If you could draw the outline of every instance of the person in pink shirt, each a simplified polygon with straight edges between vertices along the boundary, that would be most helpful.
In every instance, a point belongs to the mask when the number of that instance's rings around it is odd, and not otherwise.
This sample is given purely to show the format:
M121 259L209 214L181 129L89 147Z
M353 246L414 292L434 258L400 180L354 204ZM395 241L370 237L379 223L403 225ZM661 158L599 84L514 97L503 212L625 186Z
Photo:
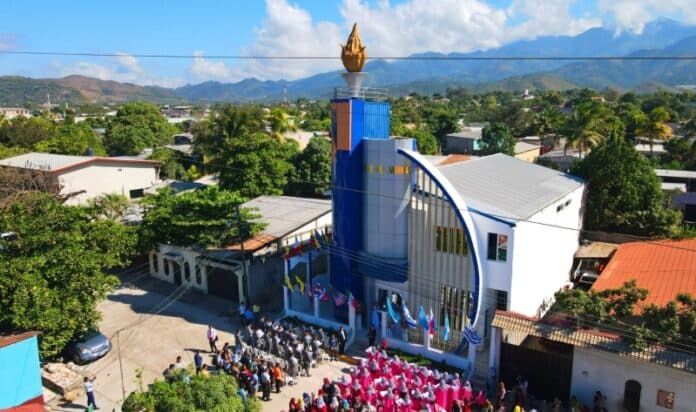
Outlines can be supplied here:
M447 406L448 386L443 379L433 392L434 392L437 404L443 409L447 410Z

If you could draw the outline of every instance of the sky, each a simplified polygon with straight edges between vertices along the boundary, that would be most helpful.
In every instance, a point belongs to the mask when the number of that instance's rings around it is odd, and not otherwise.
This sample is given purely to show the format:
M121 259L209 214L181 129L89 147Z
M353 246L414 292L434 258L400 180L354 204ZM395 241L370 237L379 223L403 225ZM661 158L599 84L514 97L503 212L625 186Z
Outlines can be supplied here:
M340 68L340 60L292 60L216 59L205 57L219 55L260 56L338 56L353 23L358 22L362 38L371 56L405 56L413 53L429 51L449 53L495 48L508 43L548 35L575 35L594 27L605 26L618 33L625 31L640 33L646 23L660 17L672 18L686 24L696 24L695 0L241 0L126 0L112 1L72 0L64 2L49 0L4 0L0 12L0 51L83 52L117 55L112 57L84 56L48 56L0 54L0 75L15 75L41 78L53 78L76 74L131 83L172 87L212 80L234 82L253 77L264 80L293 79ZM190 56L184 59L134 57L138 54L172 54Z

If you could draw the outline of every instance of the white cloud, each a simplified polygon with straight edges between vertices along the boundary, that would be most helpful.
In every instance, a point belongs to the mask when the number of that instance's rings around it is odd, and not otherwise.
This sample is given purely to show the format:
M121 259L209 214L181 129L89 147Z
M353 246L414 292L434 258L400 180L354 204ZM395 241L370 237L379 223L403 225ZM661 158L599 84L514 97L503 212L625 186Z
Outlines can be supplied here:
M10 33L0 33L0 50L6 50L14 48L16 46L17 36L17 35Z
M242 79L243 77L239 71L227 65L222 61L216 61L208 60L204 58L203 52L197 51L194 54L193 61L189 69L189 73L194 79L201 80L237 81Z
M681 22L691 24L696 23L696 3L692 0L599 0L599 7L601 12L612 14L618 30L629 30L637 33L641 33L646 23L651 21L660 16L669 16L678 18Z
M377 57L401 56L430 51L446 53L495 48L514 40L529 39L544 35L561 34L574 35L602 23L599 19L573 17L569 9L576 0L514 0L507 9L493 7L482 0L438 0L436 7L431 0L413 0L393 6L387 0L382 0L375 5L361 0L343 0L339 9L344 21L339 25L329 22L314 22L309 12L285 0L266 0L267 15L253 44L243 51L248 55L287 56L340 56L339 44L345 41L353 22L358 22L361 35L368 51L368 56ZM248 62L243 66L247 77L257 77L263 79L295 79L319 72L341 68L340 60L259 60ZM213 71L224 73L230 67L220 64ZM511 26L512 20L521 22Z
M168 87L173 87L181 85L185 83L184 79L175 77L163 77L153 75L144 70L137 59L132 55L125 53L120 53L115 57L105 59L104 63L86 62L82 61L69 65L57 65L58 72L60 77L76 74L103 80L110 80L146 85Z

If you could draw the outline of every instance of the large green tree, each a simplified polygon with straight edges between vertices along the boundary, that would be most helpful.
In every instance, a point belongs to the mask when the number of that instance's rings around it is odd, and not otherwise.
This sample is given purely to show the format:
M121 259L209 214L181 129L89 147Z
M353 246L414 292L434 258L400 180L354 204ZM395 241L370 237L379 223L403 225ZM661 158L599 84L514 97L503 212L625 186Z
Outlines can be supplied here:
M55 125L49 120L41 116L32 117L27 119L22 116L0 123L0 144L8 146L16 146L28 149L32 148L38 143L51 138L54 134Z
M664 123L670 120L670 114L664 107L660 106L651 110L648 116L644 117L641 123L638 127L636 131L637 134L645 136L649 139L650 154L652 157L653 151L653 147L654 141L658 140L663 141L672 137L672 129Z
M259 217L248 209L240 208L240 220L237 219L236 208L246 200L234 192L222 190L216 186L210 186L204 189L187 192L177 195L169 188L161 189L155 194L145 197L142 201L145 211L140 228L143 248L151 248L160 243L188 246L196 245L201 247L224 246L254 234L264 226L253 220Z
M489 155L497 153L503 153L514 157L516 142L510 130L505 123L495 122L483 128L481 142L481 153L484 155Z
M147 391L140 390L132 393L125 400L122 408L124 412L200 412L214 411L221 412L258 412L262 409L260 403L253 394L248 396L246 402L239 394L235 378L225 373L218 373L208 376L194 375L184 379L182 372L172 381L157 381L148 387Z
M81 123L77 124L64 124L56 127L52 136L46 140L38 142L34 147L37 151L42 152L71 155L85 155L89 148L95 156L106 156L107 153L100 139L98 139L92 128L87 123Z
M177 132L175 127L169 124L156 106L148 103L127 103L118 110L116 116L109 122L104 139L104 144L108 152L112 155L134 155L140 153L145 147L158 147L172 142L173 135Z
M0 260L0 329L8 331L37 330L41 332L39 339L41 357L48 358L56 356L75 335L97 325L100 316L96 306L119 282L115 276L107 274L106 270L124 266L134 252L137 239L134 228L122 225L110 220L92 220L84 208L61 205L54 197L44 193L30 192L5 208L0 215L0 229L17 233L17 239L9 241L1 241Z
M293 163L294 169L286 190L286 193L298 196L304 196L323 197L326 191L330 190L332 179L332 147L331 143L326 137L316 136L311 138L308 144L303 151L294 156L292 163Z
M436 154L440 151L440 147L437 140L433 134L427 128L423 127L419 127L412 129L405 129L402 135L406 137L414 138L417 143L417 147L419 152L425 154Z
M222 188L237 191L242 195L251 198L261 195L279 195L287 183L289 174L292 169L289 156L291 152L288 147L272 137L263 133L252 133L227 139L223 142L221 150L214 159L212 165L220 174L220 184Z
M643 236L666 236L675 232L680 216L678 212L666 209L663 205L663 197L659 178L656 176L650 161L641 155L628 143L621 138L610 138L596 147L587 157L574 165L570 172L586 180L588 189L585 214L585 228L591 230L603 230Z

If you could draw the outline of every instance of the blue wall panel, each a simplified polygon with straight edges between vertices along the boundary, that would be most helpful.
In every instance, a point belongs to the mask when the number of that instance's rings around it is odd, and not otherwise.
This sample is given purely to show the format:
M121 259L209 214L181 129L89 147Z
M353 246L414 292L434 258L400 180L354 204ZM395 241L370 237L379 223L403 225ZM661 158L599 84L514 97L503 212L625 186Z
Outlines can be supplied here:
M17 406L27 401L42 395L42 384L41 379L37 336L0 348L0 409Z
M387 102L364 102L364 137L375 139L390 139L390 104Z

